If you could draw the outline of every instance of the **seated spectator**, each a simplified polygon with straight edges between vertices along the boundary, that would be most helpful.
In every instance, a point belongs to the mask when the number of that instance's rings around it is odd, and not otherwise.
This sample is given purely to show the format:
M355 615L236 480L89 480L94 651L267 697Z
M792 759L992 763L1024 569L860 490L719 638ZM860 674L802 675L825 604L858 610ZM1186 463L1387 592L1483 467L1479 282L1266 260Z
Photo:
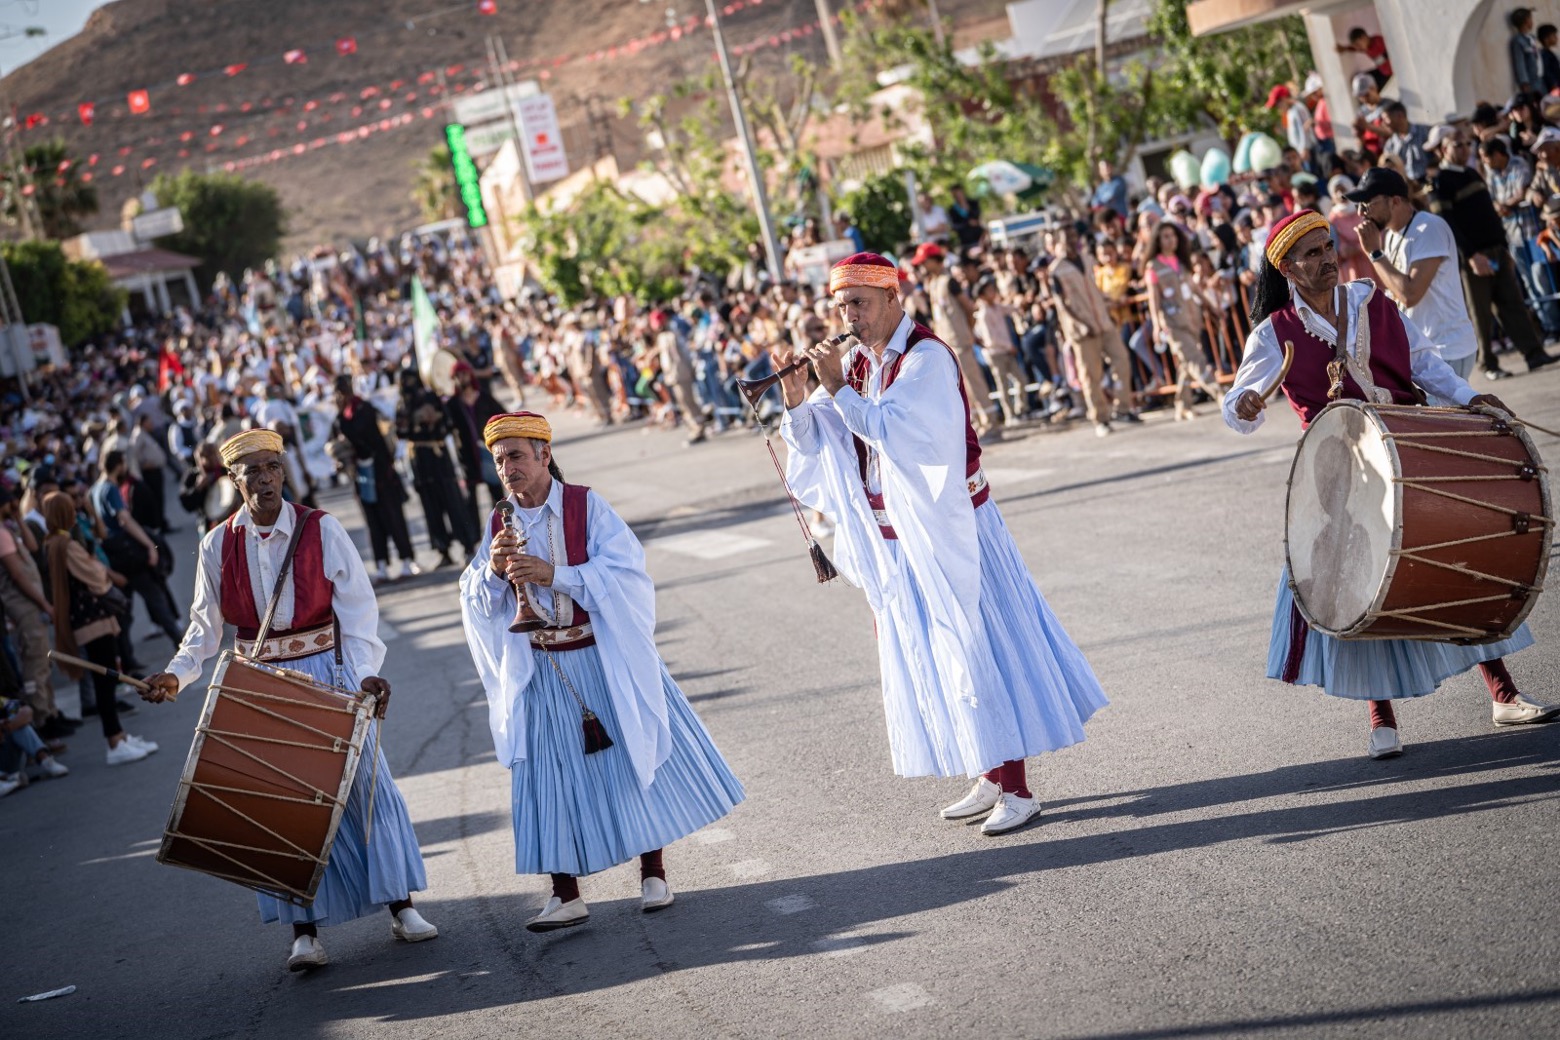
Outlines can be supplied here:
M1371 34L1365 28L1357 26L1350 30L1347 43L1335 45L1339 54L1358 53L1370 60L1372 66L1367 72L1375 82L1378 89L1383 89L1393 74L1392 67L1385 40L1380 34Z
M28 782L28 768L33 768L42 778L60 778L68 775L69 769L55 759L48 746L32 727L32 708L15 698L6 698L0 704L0 798Z

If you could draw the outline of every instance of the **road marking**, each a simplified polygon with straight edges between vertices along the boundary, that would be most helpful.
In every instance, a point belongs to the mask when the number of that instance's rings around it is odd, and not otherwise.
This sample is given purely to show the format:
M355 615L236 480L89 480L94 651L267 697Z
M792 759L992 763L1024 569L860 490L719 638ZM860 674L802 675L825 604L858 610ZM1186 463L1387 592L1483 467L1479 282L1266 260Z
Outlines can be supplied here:
M1025 482L1046 476L1054 471L1050 469L1035 469L996 467L984 467L984 471L989 481L998 486Z
M109 863L138 858L154 856L158 850L149 848L143 850L112 856L90 859L79 864L83 866Z
M836 958L848 956L866 950L864 938L860 933L847 932L829 936L809 943L812 949L823 956Z
M382 642L387 643L394 641L400 637L400 632L392 625L381 616L378 627L378 636Z
M893 985L871 991L866 995L874 1000L885 1010L891 1013L901 1013L932 1005L935 1002L923 987L916 983L910 982Z
M771 868L767 861L760 859L752 859L730 864L730 870L739 879L760 877L770 872Z
M813 909L818 905L809 896L802 894L794 894L767 901L765 905L773 912L783 915L790 915Z
M698 832L692 837L695 842L705 845L712 845L732 840L736 837L730 829L715 827L717 828L708 828Z
M161 837L132 843L130 848L144 848L150 846L160 846L163 840Z
M701 531L652 539L650 543L654 547L699 559L712 560L744 554L767 546L771 543L765 539L722 532Z

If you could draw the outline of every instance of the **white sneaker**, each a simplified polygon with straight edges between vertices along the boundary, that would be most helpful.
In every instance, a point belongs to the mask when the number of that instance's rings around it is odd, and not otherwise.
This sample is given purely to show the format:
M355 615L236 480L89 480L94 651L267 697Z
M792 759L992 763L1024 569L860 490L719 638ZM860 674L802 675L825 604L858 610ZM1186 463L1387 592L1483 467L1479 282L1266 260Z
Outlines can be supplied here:
M327 954L317 937L305 935L294 938L287 964L288 971L297 972L325 966L329 963Z
M1000 795L997 805L980 829L983 834L993 836L1009 832L1023 826L1041 813L1041 805L1037 798L1025 798L1011 792L1004 792Z
M400 579L404 579L414 577L422 573L421 568L414 562L410 560L402 560L401 569L399 576Z
M0 798L7 796L20 788L23 784L15 775L0 774Z
M52 756L43 759L38 765L39 772L45 778L57 779L69 775L69 769Z
M1367 752L1370 759L1382 759L1402 755L1403 748L1398 731L1395 727L1383 726L1376 726L1370 732Z
M392 931L395 938L409 942L418 942L432 939L438 936L438 929L420 915L416 908L408 907L397 912L392 918Z
M380 563L377 567L374 573L373 578L374 583L378 584L383 583L389 580L389 573L387 567L384 563Z
M130 739L124 739L116 746L109 748L106 755L106 764L112 766L136 762L145 759L149 753L143 748L134 744Z
M149 754L156 753L159 749L159 745L154 742L136 735L126 733L126 742L130 743L145 750Z
M1508 726L1541 723L1550 721L1560 714L1560 706L1547 706L1532 700L1525 695L1519 693L1512 703L1492 703L1492 720L1496 726Z
M1095 425L1095 432L1097 437L1102 438L1109 436L1114 432L1110 424L1102 422Z
M651 913L665 908L673 904L675 897L668 884L665 880L657 877L650 877L642 880L642 899L641 908L643 913Z
M526 929L535 932L543 932L576 926L584 923L588 920L589 914L582 897L565 903L556 896L551 896L541 912L526 923Z
M967 795L962 799L942 809L940 814L943 819L953 820L974 818L990 812L1001 798L1001 787L982 776L975 783Z

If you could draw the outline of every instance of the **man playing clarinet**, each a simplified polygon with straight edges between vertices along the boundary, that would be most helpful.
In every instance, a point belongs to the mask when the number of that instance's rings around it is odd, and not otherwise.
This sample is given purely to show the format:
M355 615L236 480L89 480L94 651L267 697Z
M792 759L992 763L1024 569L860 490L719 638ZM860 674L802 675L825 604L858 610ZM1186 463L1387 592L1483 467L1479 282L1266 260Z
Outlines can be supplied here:
M981 832L993 836L1017 829L1038 816L1042 805L1027 785L1024 759L1083 741L1083 725L1107 701L1088 662L1053 615L1021 558L988 487L957 362L949 347L903 313L894 264L879 255L862 252L833 266L829 286L857 345L821 343L792 356L810 359L821 386L809 398L805 367L781 381L787 411L781 431L791 450L786 475L799 500L826 513L836 525L835 562L843 575L865 590L875 617L890 749L895 772L903 776L969 776L976 780L967 796L941 810L945 820L985 818ZM776 357L777 370L794 358Z
M205 662L219 651L225 623L237 626L237 654L297 670L322 683L376 695L382 710L390 695L390 684L378 675L387 650L378 636L378 606L362 560L342 525L330 514L283 501L285 474L282 436L267 429L238 433L220 447L221 461L242 495L244 504L228 521L213 528L201 539L190 625L167 670L149 677L145 700L164 702L201 676ZM316 929L389 909L393 937L413 943L437 937L438 931L413 908L411 893L426 888L424 865L408 812L381 751L377 763L363 761L358 769L315 900L306 908L260 894L261 919L290 923L294 938L288 961L288 970L301 971L329 963ZM273 625L264 642L257 644L258 627L275 599ZM295 540L297 544L280 591L276 578ZM370 731L364 745L378 747L377 737Z
M1224 418L1231 428L1246 435L1261 427L1266 393L1278 382L1305 427L1329 402L1329 364L1334 361L1341 329L1347 328L1341 396L1384 404L1412 405L1419 401L1415 386L1457 406L1507 408L1496 396L1478 394L1441 358L1423 332L1369 279L1341 283L1331 228L1326 219L1306 209L1273 226L1252 313L1253 327L1233 386L1224 400ZM1366 754L1385 759L1403 752L1392 701L1431 694L1443 680L1477 666L1490 691L1495 726L1548 722L1560 709L1540 704L1520 693L1502 658L1534 643L1525 623L1508 639L1491 644L1467 645L1417 640L1342 640L1311 629L1298 611L1286 569L1280 580L1269 649L1267 675L1291 684L1321 686L1328 695L1369 702L1370 728ZM1293 344L1293 360L1286 372L1281 341Z
M589 916L577 879L639 857L642 911L657 912L674 902L663 863L663 847L727 815L745 797L742 788L660 658L654 643L654 590L637 537L601 497L583 485L566 484L551 452L551 425L538 413L522 412L493 416L482 432L508 496L497 504L483 544L459 581L465 633L489 701L489 721L499 761L511 770L517 874L551 874L552 896L526 927L541 932L581 925Z

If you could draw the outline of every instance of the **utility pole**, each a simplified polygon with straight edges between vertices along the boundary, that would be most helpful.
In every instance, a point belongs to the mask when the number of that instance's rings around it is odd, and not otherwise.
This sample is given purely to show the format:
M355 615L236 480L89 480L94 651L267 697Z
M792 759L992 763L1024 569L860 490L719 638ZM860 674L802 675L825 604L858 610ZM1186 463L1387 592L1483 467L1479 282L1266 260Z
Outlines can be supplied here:
M489 34L487 38L488 55L514 138L519 178L524 198L527 202L534 201L535 194L526 169L523 130L517 117L508 71L508 57L502 39L496 34Z
M744 114L739 93L731 69L729 55L724 36L719 8L714 0L705 0L713 32L719 62L728 93L728 98L735 126L742 146L753 193L753 198L759 219L769 274L773 282L778 283L781 279L780 250L768 206L763 173L758 161L748 124Z
M927 0L935 42L941 47L946 44L945 34L942 20L938 6L937 0Z
M819 21L831 67L837 71L841 68L843 57L831 7L830 0L815 0Z

